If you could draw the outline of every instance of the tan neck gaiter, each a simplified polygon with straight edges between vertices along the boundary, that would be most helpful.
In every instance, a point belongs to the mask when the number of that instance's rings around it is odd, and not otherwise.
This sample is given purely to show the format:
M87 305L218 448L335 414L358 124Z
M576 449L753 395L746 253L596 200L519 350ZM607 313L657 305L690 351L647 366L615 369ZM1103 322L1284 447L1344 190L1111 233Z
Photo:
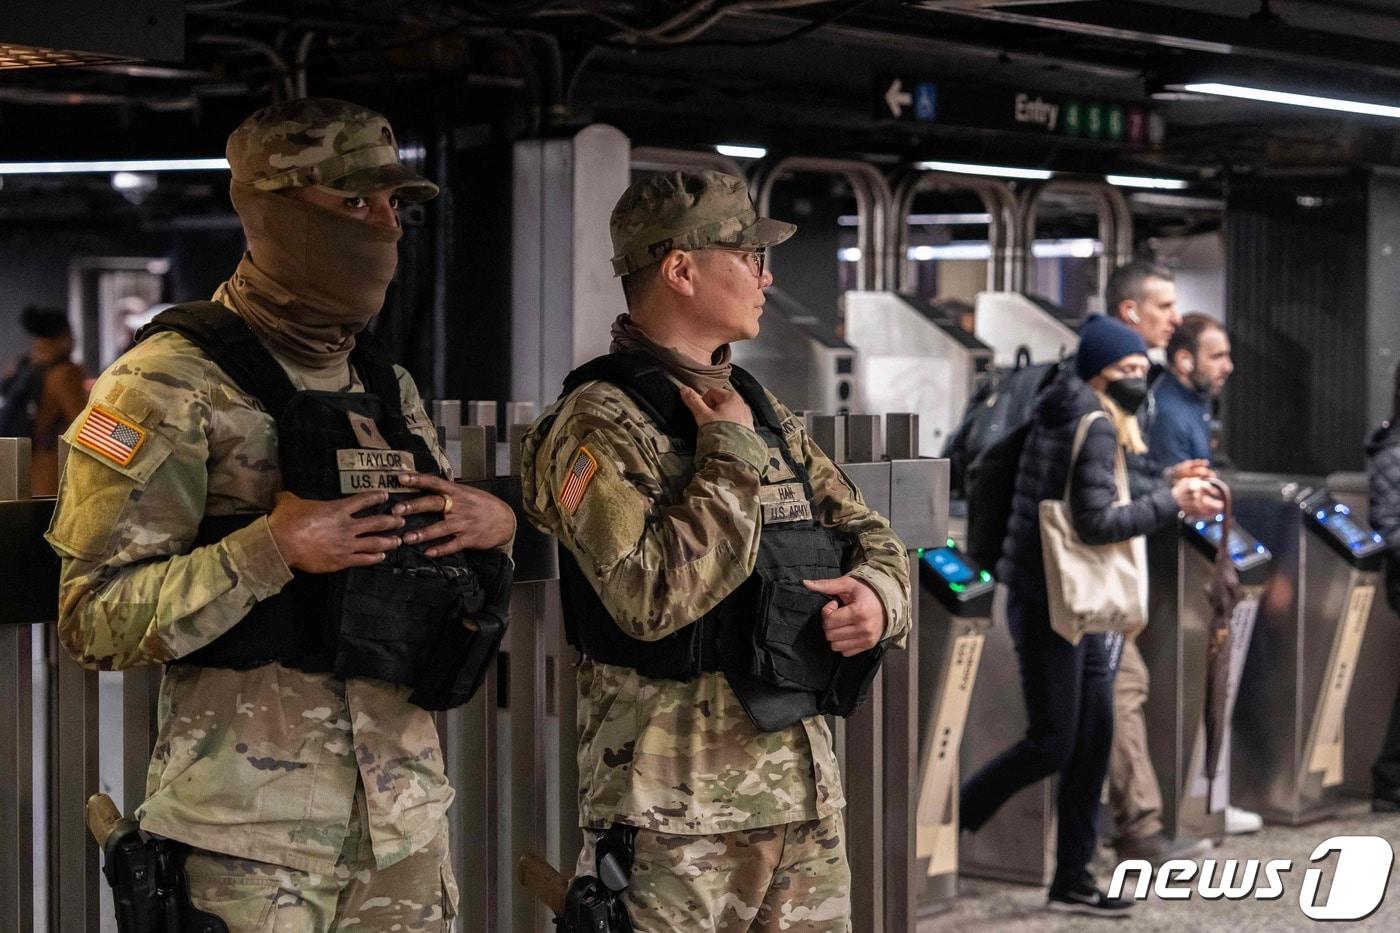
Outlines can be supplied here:
M628 314L624 313L615 320L611 329L612 344L610 348L612 352L645 352L656 358L669 373L691 388L702 394L713 388L728 388L732 370L730 345L726 344L717 351L711 365L703 366L696 363L673 348L660 346L638 327Z
M310 369L327 369L341 366L354 346L355 337L381 308L397 265L397 244L403 231L341 216L288 195L264 191L236 182L231 185L231 198L244 228L248 247L234 274L215 295L246 320L271 349Z

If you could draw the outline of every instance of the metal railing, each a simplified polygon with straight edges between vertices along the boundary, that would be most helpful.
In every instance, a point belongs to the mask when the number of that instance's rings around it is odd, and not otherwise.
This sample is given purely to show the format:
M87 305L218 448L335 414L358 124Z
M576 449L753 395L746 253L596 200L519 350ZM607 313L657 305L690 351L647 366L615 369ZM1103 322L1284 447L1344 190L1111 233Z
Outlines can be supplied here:
M861 256L857 261L857 288L865 290L882 290L894 282L896 266L890 245L890 219L893 212L893 195L883 174L870 164L852 160L791 156L770 164L761 164L750 186L755 192L756 211L762 216L768 215L774 187L785 177L795 173L827 174L844 178L851 186L857 207L858 226L857 243Z
M101 788L121 786L121 806L130 814L144 792L146 769L155 734L155 696L161 672L154 667L100 675L79 666L57 645L51 618L56 604L57 562L41 535L52 513L53 499L0 502L0 568L25 568L25 574L6 573L0 587L0 930L28 931L46 914L48 930L94 933L113 927L99 871L99 854L84 825L84 801ZM515 882L515 862L527 852L542 856L570 877L582 842L577 817L575 653L564 640L554 540L533 530L521 516L515 548L516 569L510 628L496 669L470 704L437 716L447 773L457 792L450 819L452 860L461 891L460 931L552 931L551 915ZM918 887L914 832L915 757L918 749L916 631L908 651L890 652L867 705L835 730L849 802L846 820L857 930L913 930ZM842 437L870 435L858 450L871 461L843 465L874 507L890 515L909 547L942 541L947 511L946 463L881 452L879 425L872 416L853 416ZM462 462L482 462L472 451L488 438L486 424L441 430L462 445ZM519 477L472 478L473 484L519 506ZM46 830L36 834L32 769L37 759L47 792L37 806ZM45 643L46 665L36 678L32 659L35 640ZM502 443L496 463L517 464ZM32 714L37 706L45 723L37 737ZM35 842L47 853L37 873ZM910 430L889 430L885 436L912 438Z
M913 211L915 198L922 192L973 193L980 199L989 216L988 227L988 243L991 255L988 263L986 291L1001 291L1010 289L1012 285L1016 238L1019 234L1018 205L1015 194L1007 184L996 179L932 171L911 172L899 183L894 192L894 208L890 234L898 276L896 282L900 290L913 292L915 283L914 263L907 258L909 239L908 218Z

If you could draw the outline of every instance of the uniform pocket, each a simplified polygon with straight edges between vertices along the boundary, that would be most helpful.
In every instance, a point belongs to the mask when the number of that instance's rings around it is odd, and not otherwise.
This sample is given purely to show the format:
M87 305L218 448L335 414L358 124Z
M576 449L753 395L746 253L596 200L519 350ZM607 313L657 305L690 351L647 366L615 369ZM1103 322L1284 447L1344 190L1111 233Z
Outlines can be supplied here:
M450 865L444 863L440 868L441 890L441 907L442 921L441 930L445 933L450 933L458 912L459 891Z
M226 923L231 930L273 933L278 930L278 901L284 892L279 879L268 874L262 864L243 859L211 853L191 852L185 860L185 872L191 903L197 909L213 914ZM284 928L293 918L284 915Z
M755 632L754 675L764 682L779 687L816 692L824 692L830 683L839 656L831 650L822 627L821 610L830 597L809 590L801 584L769 579L764 581L761 593L757 627Z

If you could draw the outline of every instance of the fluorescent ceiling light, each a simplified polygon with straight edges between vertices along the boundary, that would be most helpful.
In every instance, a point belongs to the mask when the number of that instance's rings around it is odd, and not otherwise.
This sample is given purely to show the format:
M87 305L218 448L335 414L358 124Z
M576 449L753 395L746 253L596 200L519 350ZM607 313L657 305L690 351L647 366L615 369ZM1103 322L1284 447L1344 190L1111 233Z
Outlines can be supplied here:
M719 154L735 158L754 159L760 159L766 156L767 150L761 147L726 144L721 144L714 147Z
M918 168L925 170L1032 180L1045 180L1051 178L1053 173L1047 170L937 161L924 161L917 164Z
M923 214L910 214L906 219L907 225L914 226L987 225L992 221L989 213L925 213ZM837 223L843 227L859 227L859 217L855 215L839 215Z
M940 260L957 260L986 261L991 259L992 255L989 244L984 241L956 241L948 244L911 246L906 249L906 259L917 262ZM1102 253L1101 241L1089 238L1073 238L1052 240L1036 240L1031 247L1034 258L1091 258Z
M838 260L845 262L857 262L861 260L862 256L862 250L858 247L846 247L838 250Z
M123 191L139 189L147 186L154 187L154 180L147 175L129 172L118 172L113 174L111 181L112 187L119 191Z
M1117 175L1105 175L1106 180L1112 185L1127 187L1166 190L1181 190L1188 187L1188 182L1180 179Z
M1190 92L1305 107L1394 118L1400 118L1400 106L1389 105L1285 92L1221 83L1186 84L1183 89Z
M1130 197L1131 203L1156 207L1183 209L1224 210L1224 203L1222 199L1179 195L1144 193L1132 193Z
M164 159L52 162L0 162L0 175L68 174L87 173L149 172L168 171L202 171L227 170L230 166L225 158L189 159Z

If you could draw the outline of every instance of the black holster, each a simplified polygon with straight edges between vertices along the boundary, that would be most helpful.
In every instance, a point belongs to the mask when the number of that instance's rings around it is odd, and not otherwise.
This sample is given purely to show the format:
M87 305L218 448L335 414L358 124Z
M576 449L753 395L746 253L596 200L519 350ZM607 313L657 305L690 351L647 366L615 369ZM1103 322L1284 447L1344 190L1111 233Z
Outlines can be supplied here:
M574 879L566 894L564 913L555 919L556 927L564 933L634 933L623 895L629 884L634 857L636 828L622 824L614 824L601 833L595 845L595 869L597 876L581 876Z
M103 844L103 872L112 887L118 933L228 933L227 925L215 915L195 908L190 899L184 864L190 847L182 843L142 833L136 820L127 818L118 822Z

